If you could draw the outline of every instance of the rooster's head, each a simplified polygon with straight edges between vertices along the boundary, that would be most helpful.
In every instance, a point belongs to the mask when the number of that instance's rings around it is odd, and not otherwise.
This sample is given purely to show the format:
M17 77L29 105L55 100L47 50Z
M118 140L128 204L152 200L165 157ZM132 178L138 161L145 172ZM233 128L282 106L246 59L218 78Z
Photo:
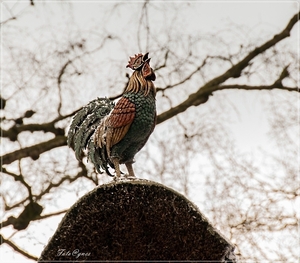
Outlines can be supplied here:
M148 51L145 55L141 54L142 53L137 54L129 59L127 67L131 68L133 70L137 71L141 71L142 74L145 79L148 79L154 81L156 78L155 74L153 70L150 66L150 59L152 58L148 58L148 53L149 55Z

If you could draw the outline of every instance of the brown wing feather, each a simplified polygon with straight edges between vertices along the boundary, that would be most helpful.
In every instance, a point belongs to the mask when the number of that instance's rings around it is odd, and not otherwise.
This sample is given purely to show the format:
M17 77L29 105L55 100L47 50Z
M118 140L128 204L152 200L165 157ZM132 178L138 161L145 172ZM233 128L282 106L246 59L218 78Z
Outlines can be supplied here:
M135 104L131 102L126 98L122 97L117 103L108 118L106 124L107 129L106 136L106 145L108 153L110 153L110 150L112 146L116 144L123 139L134 119L135 115Z

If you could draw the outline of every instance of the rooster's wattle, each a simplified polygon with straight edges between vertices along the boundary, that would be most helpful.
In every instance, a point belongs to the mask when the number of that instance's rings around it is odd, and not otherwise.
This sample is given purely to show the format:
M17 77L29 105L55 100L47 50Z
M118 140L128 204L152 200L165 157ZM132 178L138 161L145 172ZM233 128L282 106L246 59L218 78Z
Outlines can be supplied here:
M114 176L109 172L109 167L115 169L117 177L121 176L119 165L123 163L126 165L130 177L135 177L132 166L135 154L144 146L155 127L156 121L155 87L153 83L156 77L154 72L150 65L150 59L147 52L145 55L138 54L130 58L127 66L134 71L122 96L115 105L109 98L97 98L78 111L73 118L68 135L68 145L74 150L78 160L82 160L82 152L85 148L88 153L88 158L94 165L100 174L103 169L109 175Z

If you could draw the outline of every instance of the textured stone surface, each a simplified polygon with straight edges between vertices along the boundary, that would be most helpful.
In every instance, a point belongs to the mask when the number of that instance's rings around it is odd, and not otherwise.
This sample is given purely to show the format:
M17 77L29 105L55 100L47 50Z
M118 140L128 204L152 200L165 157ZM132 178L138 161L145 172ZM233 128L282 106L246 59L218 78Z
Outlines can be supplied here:
M128 179L99 186L79 200L64 217L56 232L44 250L39 261L46 261L69 260L73 261L96 260L197 260L215 260L221 262L232 262L226 259L234 258L233 246L212 227L207 220L192 203L180 194L158 183L139 179L130 180Z

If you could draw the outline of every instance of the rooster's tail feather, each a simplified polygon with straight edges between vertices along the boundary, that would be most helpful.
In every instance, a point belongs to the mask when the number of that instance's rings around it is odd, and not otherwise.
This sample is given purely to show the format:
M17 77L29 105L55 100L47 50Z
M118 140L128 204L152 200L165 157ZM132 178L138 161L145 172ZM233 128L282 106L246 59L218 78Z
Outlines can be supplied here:
M93 141L93 135L97 128L103 118L109 114L114 107L114 103L110 99L106 98L98 98L86 104L86 106L79 110L73 118L68 134L68 146L72 148L75 152L76 158L81 161L84 149L88 149L88 158L95 166L98 172L102 174L100 168L104 169L109 175L111 175L108 170L108 165L113 166L108 157L106 151L105 147L101 148L96 147Z

